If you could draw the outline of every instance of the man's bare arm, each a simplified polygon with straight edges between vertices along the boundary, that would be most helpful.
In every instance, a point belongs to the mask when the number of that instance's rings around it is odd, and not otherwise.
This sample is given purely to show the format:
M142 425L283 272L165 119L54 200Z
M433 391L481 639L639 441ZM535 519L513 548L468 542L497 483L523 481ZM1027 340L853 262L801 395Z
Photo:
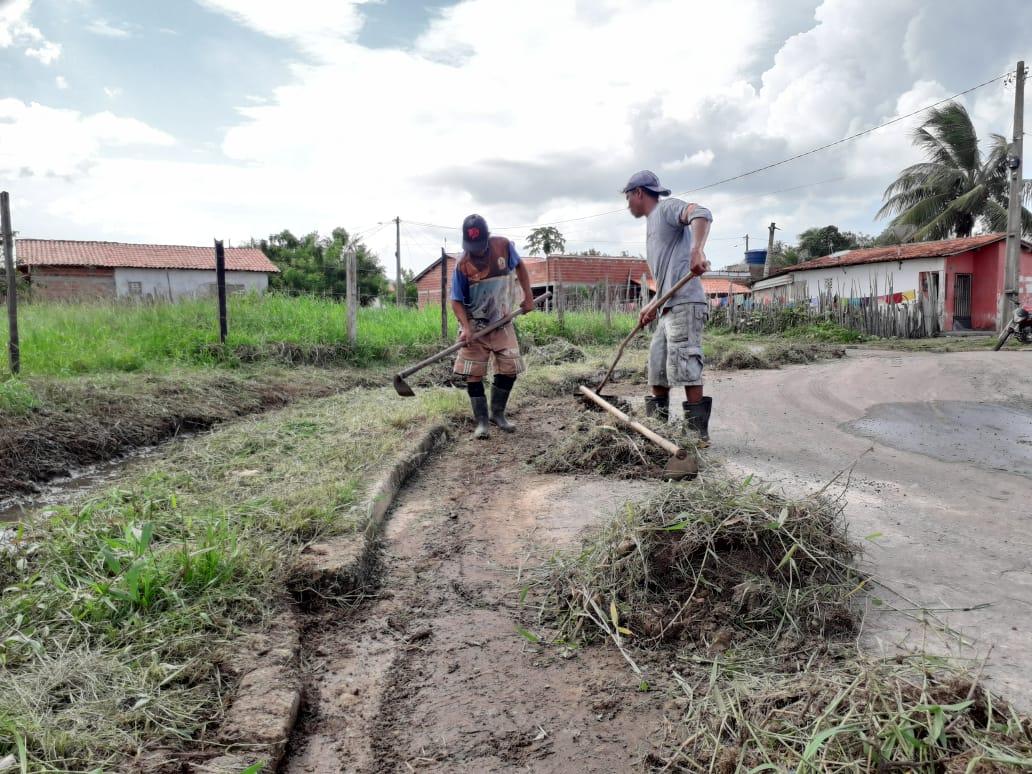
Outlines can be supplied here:
M516 267L517 277L523 292L523 300L521 303L521 308L525 314L531 312L535 309L533 293L530 281L529 272L522 260Z
M711 223L709 211L693 203L686 205L680 216L680 222L689 227L692 237L691 268L694 273L700 275L709 270L710 265L705 256L705 245L710 231Z
M461 336L463 341L468 344L469 340L473 335L473 331L464 305L461 301L451 300L451 307L461 329Z

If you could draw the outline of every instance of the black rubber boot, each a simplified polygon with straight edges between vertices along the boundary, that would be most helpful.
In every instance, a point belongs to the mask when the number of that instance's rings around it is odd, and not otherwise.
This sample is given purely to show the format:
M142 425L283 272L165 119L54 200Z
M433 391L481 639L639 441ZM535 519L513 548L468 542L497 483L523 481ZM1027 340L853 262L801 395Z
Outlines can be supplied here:
M645 401L645 413L647 417L654 417L659 421L665 423L669 421L669 395L660 397L656 396L646 396Z
M708 427L712 408L712 398L707 396L697 403L690 403L686 401L682 404L684 412L685 422L689 430L694 431L702 441L708 443L709 439Z
M474 437L478 439L487 439L490 437L489 426L489 415L487 397L470 397L474 417L477 423L474 433Z
M501 430L508 433L513 433L517 430L507 419L505 413L506 406L511 392L493 384L492 388L490 412L490 420Z

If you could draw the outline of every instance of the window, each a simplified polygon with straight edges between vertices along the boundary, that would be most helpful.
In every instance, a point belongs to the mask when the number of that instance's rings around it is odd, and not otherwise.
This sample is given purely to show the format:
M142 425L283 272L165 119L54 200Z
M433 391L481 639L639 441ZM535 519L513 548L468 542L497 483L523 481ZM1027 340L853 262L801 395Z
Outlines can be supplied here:
M142 282L138 281L128 281L128 295L136 297L142 297Z

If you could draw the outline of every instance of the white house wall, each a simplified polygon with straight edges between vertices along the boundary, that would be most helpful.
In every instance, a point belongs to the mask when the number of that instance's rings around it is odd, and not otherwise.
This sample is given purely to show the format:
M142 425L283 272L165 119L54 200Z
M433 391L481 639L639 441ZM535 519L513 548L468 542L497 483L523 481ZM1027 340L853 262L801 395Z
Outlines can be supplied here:
M886 295L891 282L892 292L897 293L919 290L919 274L923 272L936 272L944 270L944 259L940 257L834 267L798 271L791 273L796 283L800 285L805 281L807 285L806 295L813 300L826 291L826 282L830 279L832 283L832 292L842 297L867 297L871 295L871 286L877 282L877 295ZM796 292L802 295L801 288L797 288Z
M164 300L201 297L215 294L216 275L213 270L115 268L115 283L117 297L129 297L137 294L130 293L130 282L140 282L140 297ZM265 272L247 271L226 271L227 292L264 292L268 286L268 276Z

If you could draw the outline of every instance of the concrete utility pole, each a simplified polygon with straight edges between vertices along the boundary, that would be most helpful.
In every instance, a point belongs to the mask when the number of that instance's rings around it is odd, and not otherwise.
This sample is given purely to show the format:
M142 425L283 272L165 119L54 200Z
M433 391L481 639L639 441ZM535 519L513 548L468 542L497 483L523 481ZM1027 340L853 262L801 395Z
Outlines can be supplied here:
M745 246L745 252L749 252L749 236L747 233L745 236L744 234Z
M774 247L774 240L775 232L777 229L775 222L771 222L768 228L769 230L768 246L765 261L763 275L765 277L769 276L771 266Z
M402 306L404 302L403 284L401 272L400 226L400 216L396 216L395 220L396 228L396 302L398 306Z
M1003 290L999 304L997 329L1001 331L1007 324L1013 312L1014 305L1018 299L1018 283L1022 230L1021 226L1023 170L1022 154L1023 150L1023 121L1025 66L1023 61L1019 61L1016 66L1015 79L1015 98L1012 141L1008 152L1007 165L1010 174L1004 279Z

